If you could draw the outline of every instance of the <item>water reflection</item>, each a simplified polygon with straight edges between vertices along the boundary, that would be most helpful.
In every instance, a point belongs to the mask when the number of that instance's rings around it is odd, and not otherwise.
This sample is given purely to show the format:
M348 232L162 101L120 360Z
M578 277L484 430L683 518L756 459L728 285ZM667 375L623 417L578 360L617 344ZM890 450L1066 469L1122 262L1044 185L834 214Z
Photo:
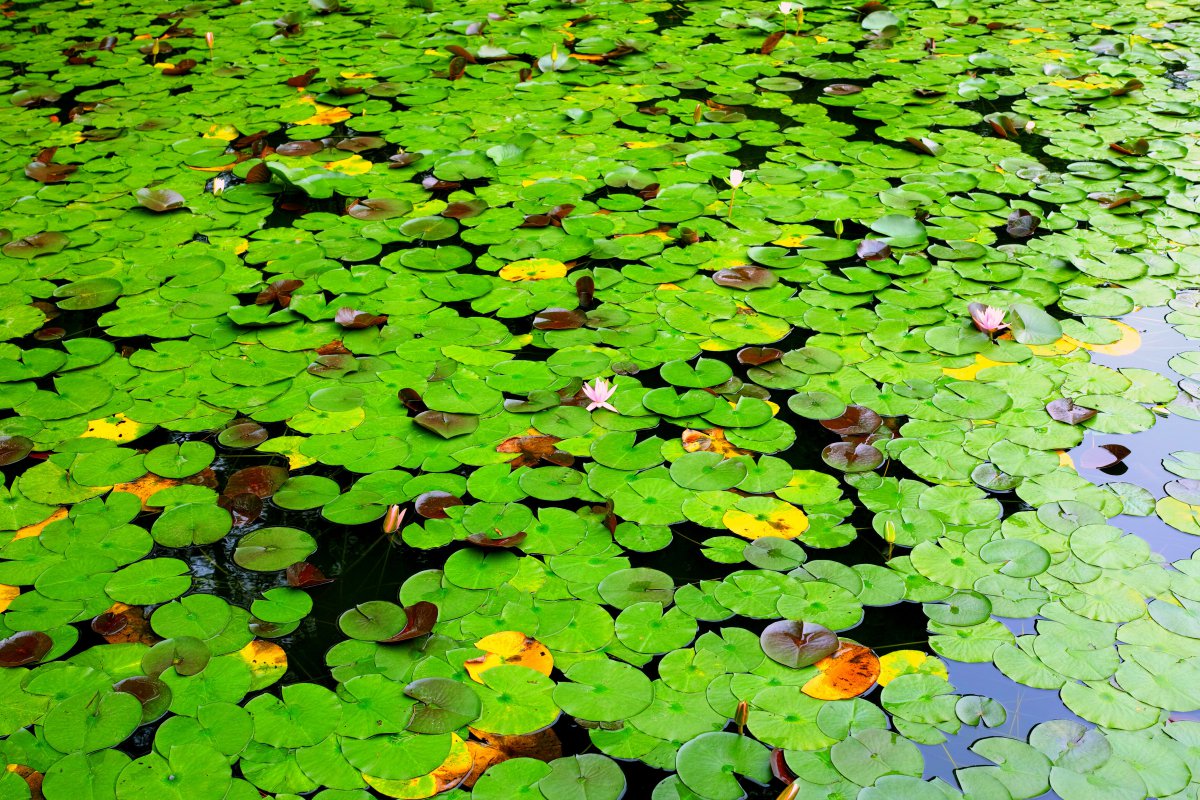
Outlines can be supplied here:
M1146 488L1157 498L1164 496L1164 484L1176 478L1161 465L1170 452L1200 447L1196 421L1172 414L1157 419L1153 427L1141 433L1122 435L1088 433L1079 447L1072 451L1073 458L1080 452L1106 444L1122 444L1132 451L1124 462L1125 470L1119 474L1079 466L1079 475L1096 484L1124 481ZM1140 310L1122 319L1141 333L1142 341L1138 351L1120 357L1093 352L1091 361L1114 369L1131 367L1152 370L1176 382L1186 377L1169 368L1168 361L1179 353L1197 349L1197 344L1176 331L1165 319L1170 310L1166 308ZM1121 515L1112 520L1113 524L1146 540L1154 551L1170 561L1189 558L1200 544L1195 537L1169 527L1154 515L1143 517Z
M1063 704L1057 691L1026 687L1006 677L992 663L974 664L948 661L950 680L961 694L981 694L1003 703L1009 716L1004 724L995 729L965 727L943 745L922 747L927 766L927 776L950 779L955 768L992 763L969 750L976 741L991 734L1024 740L1033 726L1052 719L1077 719ZM1127 482L1146 488L1157 498L1164 496L1163 485L1176 477L1163 468L1162 462L1171 452L1196 446L1196 422L1177 415L1160 416L1150 430L1134 434L1086 433L1083 442L1069 453L1077 466L1083 462L1082 455L1102 445L1121 444L1132 451L1119 469L1104 470L1078 466L1079 475L1094 483ZM1126 355L1091 354L1091 362L1115 369L1132 367L1151 370L1178 382L1185 377L1168 368L1169 359L1181 352L1196 349L1196 344L1179 333L1165 319L1169 308L1141 309L1121 320L1137 329L1143 339L1137 351ZM1122 514L1110 523L1149 542L1152 550L1168 562L1189 558L1200 543L1190 535L1169 527L1155 515L1141 517ZM1015 635L1034 633L1034 619L1002 620ZM1172 714L1172 720L1196 719L1200 714ZM1058 797L1052 791L1044 797Z

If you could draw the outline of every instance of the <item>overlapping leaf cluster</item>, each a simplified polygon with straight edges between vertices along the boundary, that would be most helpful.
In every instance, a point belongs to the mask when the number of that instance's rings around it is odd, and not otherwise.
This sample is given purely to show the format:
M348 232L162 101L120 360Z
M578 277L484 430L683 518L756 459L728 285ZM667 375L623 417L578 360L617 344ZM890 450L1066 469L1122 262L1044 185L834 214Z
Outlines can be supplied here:
M450 6L311 0L310 5L13 3L0 20L1 117L0 348L0 544L0 797L227 800L448 796L618 799L629 783L618 761L660 769L654 800L739 800L750 783L797 782L799 795L890 798L1194 798L1200 788L1200 726L1169 715L1199 710L1200 570L1191 558L1166 565L1116 517L1155 514L1183 534L1200 535L1200 462L1192 451L1173 454L1165 497L1130 482L1089 483L1068 454L1091 434L1137 434L1163 415L1200 420L1200 354L1172 358L1179 384L1145 367L1097 365L1136 351L1139 333L1118 317L1163 304L1180 333L1200 336L1196 100L1199 28L1187 3L908 0L853 8L814 2L798 16L765 2L469 2ZM285 649L303 646L319 595L341 536L382 523L405 558L429 550L438 568L406 571L390 595L343 610L326 677L288 675ZM1017 684L1054 691L1077 717L974 743L984 764L928 781L921 749L975 726L999 729L1013 709L950 684L952 662L991 663ZM849 639L866 614L903 617L919 603L928 622L928 648ZM970 302L1003 309L1007 331L981 332L967 314ZM583 383L613 379L612 410L589 411ZM557 733L584 730L593 752L564 752ZM213 571L228 573L235 597L213 594Z

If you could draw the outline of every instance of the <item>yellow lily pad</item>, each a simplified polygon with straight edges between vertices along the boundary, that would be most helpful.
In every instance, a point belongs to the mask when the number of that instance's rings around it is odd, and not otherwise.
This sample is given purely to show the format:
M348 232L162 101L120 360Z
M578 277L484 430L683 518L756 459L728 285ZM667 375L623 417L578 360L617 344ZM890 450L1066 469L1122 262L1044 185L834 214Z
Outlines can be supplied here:
M477 682L483 683L481 675L489 669L503 665L515 665L527 667L548 676L553 668L554 660L545 645L519 631L505 631L486 636L475 643L476 647L485 651L486 655L468 660L463 664L471 678Z
M810 527L808 519L801 509L785 501L762 497L748 497L739 502L738 506L725 512L722 521L730 531L751 540L767 537L794 539Z
M281 436L269 439L258 446L256 450L260 452L273 453L285 456L288 460L289 468L294 470L309 466L317 462L316 458L305 455L300 452L300 446L309 438L302 436Z
M125 442L132 441L151 432L156 427L152 424L135 422L121 413L109 417L89 421L87 430L80 436L84 438L100 438L117 442Z
M542 280L564 277L567 273L567 267L563 262L546 258L535 258L512 262L501 269L499 274L502 279L515 282L521 281Z
M13 539L15 540L39 536L44 528L51 523L67 517L69 511L61 506L45 519L37 523L19 529L14 535Z
M466 743L457 734L451 734L452 739L449 752L442 764L428 774L405 780L391 780L374 777L364 773L363 778L373 789L388 797L404 800L418 800L448 791L462 783L472 771L473 759Z
M1124 322L1113 320L1112 324L1116 325L1121 331L1122 335L1118 341L1107 344L1091 344L1076 340L1068 336L1064 336L1063 338L1079 347L1089 351L1112 356L1122 356L1131 354L1139 349L1142 342L1140 332Z
M251 691L257 691L273 684L283 677L288 665L286 653L278 644L255 638L237 653L249 667L252 675Z
M835 653L813 664L819 674L803 685L802 690L806 695L821 700L845 700L860 696L872 688L881 674L880 660L871 649L859 644L843 640Z
M877 682L880 686L885 686L899 676L910 674L921 674L937 676L948 680L948 672L945 665L941 660L922 651L907 649L893 651L884 655L879 658L880 670Z

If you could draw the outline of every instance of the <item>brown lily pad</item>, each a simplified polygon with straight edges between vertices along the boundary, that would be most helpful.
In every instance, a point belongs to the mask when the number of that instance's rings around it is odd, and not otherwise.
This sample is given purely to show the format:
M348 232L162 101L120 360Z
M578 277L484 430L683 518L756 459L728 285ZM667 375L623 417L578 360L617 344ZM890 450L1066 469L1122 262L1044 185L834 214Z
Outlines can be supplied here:
M477 415L456 414L445 412L426 410L413 417L415 422L430 431L446 439L469 434L478 428L479 422Z
M196 60L188 58L180 60L170 67L164 67L161 71L162 74L168 76L181 76L189 73L199 64Z
M527 538L527 533L523 531L509 536L492 537L485 533L478 533L469 535L466 540L474 545L487 548L508 548L517 546Z
M845 472L852 473L863 472L875 469L882 464L885 459L883 453L875 447L866 443L836 442L825 447L821 454L822 459L827 465Z
M333 579L328 577L317 567L307 562L298 562L289 566L286 571L286 578L288 586L295 588L311 588L332 583Z
M536 314L533 323L533 327L540 330L573 330L583 327L587 320L586 315L582 311L560 308L549 308Z
M753 266L741 266L719 270L713 274L713 281L718 285L730 288L746 290L768 288L778 283L778 277L770 270L766 268Z
M844 436L865 436L875 432L882 424L882 417L871 409L860 405L849 405L840 417L824 420L819 423L827 429Z
M354 153L358 153L381 148L387 146L387 141L381 137L369 136L356 136L340 140L335 144L335 148L341 150Z
M737 355L737 359L739 363L750 366L757 366L773 362L781 359L783 355L783 351L777 348L763 347L745 347L738 351Z
M242 469L234 473L229 477L225 490L225 495L234 496L241 493L249 493L264 499L273 496L288 478L288 471L282 467L276 466L260 466Z
M412 203L403 200L383 198L357 200L346 209L347 214L356 219L367 221L385 220L405 215L412 209Z
M1029 238L1035 234L1041 222L1041 218L1024 209L1016 209L1009 215L1006 225L1006 230L1009 235L1015 238Z
M70 164L57 164L38 160L30 163L25 168L26 176L38 182L48 184L62 182L78 170L78 166Z
M419 515L428 519L445 519L449 516L444 509L465 504L462 499L447 492L434 490L426 492L416 497L413 502L414 508Z
M275 150L276 155L284 157L301 157L316 154L325 148L322 143L314 141L293 141L281 144Z
M45 231L7 242L1 249L5 255L16 258L30 259L39 255L56 253L61 251L70 243L67 235L59 232Z
M264 506L263 499L254 494L247 492L242 492L234 495L223 495L218 498L218 505L230 512L234 527L240 528L250 524L260 517Z
M438 607L432 603L425 601L421 601L403 608L407 618L407 623L400 632L387 639L383 640L384 643L393 643L405 641L425 635L431 632L438 619Z
M53 648L53 640L46 634L39 631L20 631L0 641L0 667L16 667L38 662Z
M21 461L32 451L34 444L32 440L20 435L12 436L0 435L0 466L6 466Z
M797 669L812 665L832 654L837 650L839 642L838 637L830 630L814 623L792 620L783 620L772 623L765 628L760 636L760 642L766 655L778 663Z
M256 305L264 305L278 302L281 307L287 307L291 301L292 294L304 284L304 280L294 279L281 279L273 282L266 288L259 292L254 301Z
M346 329L355 330L384 325L388 319L386 315L377 315L367 312L344 307L338 309L335 315L335 323Z

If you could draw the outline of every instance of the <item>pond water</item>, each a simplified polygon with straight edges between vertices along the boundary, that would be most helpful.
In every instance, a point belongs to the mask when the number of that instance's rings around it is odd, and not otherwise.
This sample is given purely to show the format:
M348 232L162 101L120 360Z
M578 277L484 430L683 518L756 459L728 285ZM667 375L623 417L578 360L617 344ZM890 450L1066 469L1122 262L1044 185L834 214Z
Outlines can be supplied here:
M364 800L375 797L492 800L726 800L817 797L871 800L1196 800L1200 789L1200 347L1197 55L1200 27L1188 3L907 0L866 5L546 0L229 2L155 6L11 2L0 17L0 134L9 146L0 191L0 707L0 800Z

